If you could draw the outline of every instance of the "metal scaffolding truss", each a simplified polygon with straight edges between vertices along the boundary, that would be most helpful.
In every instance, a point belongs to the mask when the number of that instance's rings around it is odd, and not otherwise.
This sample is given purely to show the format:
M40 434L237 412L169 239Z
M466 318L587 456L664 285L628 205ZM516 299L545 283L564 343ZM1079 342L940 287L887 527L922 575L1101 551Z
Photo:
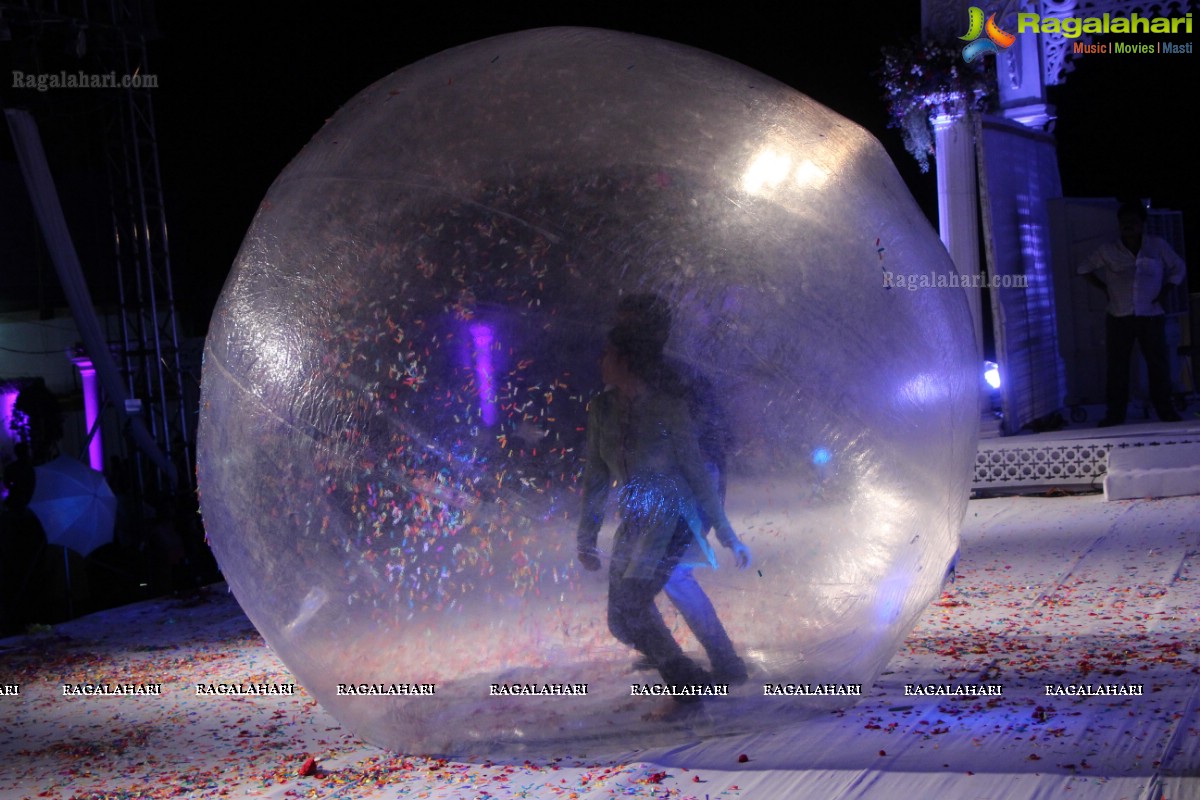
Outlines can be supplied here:
M91 68L114 78L116 86L104 86L113 102L102 103L103 115L94 124L102 136L111 200L114 268L118 291L121 326L120 358L133 412L140 413L157 444L177 470L181 486L192 487L192 453L186 407L164 199L153 104L154 83L147 56L147 39L156 33L151 0L52 0L48 2L0 0L0 38L25 32L33 42L34 59L40 36L54 45L48 48L61 53L61 42L76 43L76 54L88 53ZM136 478L143 490L170 490L168 478L139 455L136 459Z
M165 454L176 466L182 481L191 482L191 446L188 433L179 350L178 322L175 308L166 219L151 90L130 85L122 89L122 99L106 148L112 197L114 256L119 291L124 364L131 396L143 400L147 424ZM142 4L125 0L110 0L122 45L116 54L123 59L123 76L149 75L144 28L134 13Z

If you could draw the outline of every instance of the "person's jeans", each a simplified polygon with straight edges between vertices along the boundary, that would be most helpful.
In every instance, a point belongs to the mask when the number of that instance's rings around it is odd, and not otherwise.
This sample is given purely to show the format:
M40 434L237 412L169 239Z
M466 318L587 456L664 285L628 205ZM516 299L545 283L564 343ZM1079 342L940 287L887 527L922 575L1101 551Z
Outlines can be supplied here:
M1172 390L1164 316L1131 316L1117 317L1107 314L1106 322L1107 356L1106 399L1107 407L1106 418L1111 421L1124 422L1129 399L1129 383L1130 361L1135 342L1140 347L1147 366L1150 398L1159 418L1169 417L1174 414L1171 398Z
M664 587L665 593L678 610L691 630L705 650L715 675L737 675L745 669L744 664L738 655L710 600L696 579L692 565L677 565Z
M633 578L625 577L634 543L634 535L627 529L619 530L609 573L608 622L610 630L618 640L638 650L657 667L665 683L672 685L689 685L707 682L707 675L685 655L666 625L655 603L655 598L667 583L690 541L692 534L686 522L680 519L664 558L656 567L652 578Z

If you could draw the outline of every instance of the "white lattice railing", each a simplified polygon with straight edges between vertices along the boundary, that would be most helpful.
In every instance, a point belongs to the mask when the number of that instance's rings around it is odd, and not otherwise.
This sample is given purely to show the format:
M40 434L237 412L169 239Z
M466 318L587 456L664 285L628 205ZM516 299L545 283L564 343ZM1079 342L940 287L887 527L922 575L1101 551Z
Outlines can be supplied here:
M1200 430L1185 429L1168 433L1123 434L1097 430L1088 437L1050 438L1037 435L985 440L979 443L972 486L974 490L1001 489L1040 486L1099 486L1107 470L1108 452L1115 447L1148 447L1200 443Z

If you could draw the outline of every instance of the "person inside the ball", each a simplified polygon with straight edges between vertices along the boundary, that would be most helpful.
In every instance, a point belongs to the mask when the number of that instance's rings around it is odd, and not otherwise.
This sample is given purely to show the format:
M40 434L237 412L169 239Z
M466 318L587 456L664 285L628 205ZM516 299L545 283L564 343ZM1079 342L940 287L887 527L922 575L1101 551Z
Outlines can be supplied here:
M714 678L683 653L659 613L654 601L682 560L700 558L715 566L715 558L705 536L702 519L711 520L719 542L732 551L739 569L750 565L750 552L737 536L724 512L716 483L703 458L681 384L664 362L661 341L631 326L619 326L611 330L600 362L605 389L589 404L582 512L577 537L579 562L588 570L598 570L601 564L597 541L610 488L617 487L621 521L616 533L609 568L608 622L611 632L620 641L638 650L660 673L666 685L680 686L710 683Z
M697 366L665 355L673 323L673 314L668 301L658 293L640 292L622 295L617 305L615 322L618 327L626 327L653 340L663 354L662 365L670 374L670 393L684 398L698 439L699 448L706 468L716 481L719 500L723 508L726 491L726 456L735 441L730 421L720 401L716 387ZM668 578L663 591L704 649L710 663L713 680L718 684L741 685L749 679L747 666L736 650L707 595L695 575L695 568L707 565L685 555ZM701 507L700 518L704 532L714 528L718 520L706 518ZM643 656L634 665L636 670L653 669L654 665Z

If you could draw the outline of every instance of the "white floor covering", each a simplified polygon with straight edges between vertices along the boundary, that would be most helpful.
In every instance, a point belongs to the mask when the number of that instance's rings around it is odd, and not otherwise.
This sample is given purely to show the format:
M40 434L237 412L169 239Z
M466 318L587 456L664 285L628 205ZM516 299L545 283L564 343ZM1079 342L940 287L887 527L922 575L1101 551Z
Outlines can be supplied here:
M20 684L20 695L0 695L0 798L268 797L273 798L612 798L856 798L1022 800L1037 798L1200 798L1200 497L1110 502L1091 496L986 499L970 502L956 581L926 613L867 697L849 710L821 714L775 733L692 741L652 751L593 753L565 750L557 759L455 761L391 754L361 743L301 691L292 697L196 697L193 684L241 675L247 681L289 681L289 674L253 630L229 595L214 591L207 603L187 608L167 599L102 612L35 635L0 640L0 685ZM63 682L162 681L162 697L63 698ZM905 696L905 684L1002 684L1002 697ZM1142 686L1143 696L1047 696L1047 684ZM309 755L317 759L315 774L299 775Z

